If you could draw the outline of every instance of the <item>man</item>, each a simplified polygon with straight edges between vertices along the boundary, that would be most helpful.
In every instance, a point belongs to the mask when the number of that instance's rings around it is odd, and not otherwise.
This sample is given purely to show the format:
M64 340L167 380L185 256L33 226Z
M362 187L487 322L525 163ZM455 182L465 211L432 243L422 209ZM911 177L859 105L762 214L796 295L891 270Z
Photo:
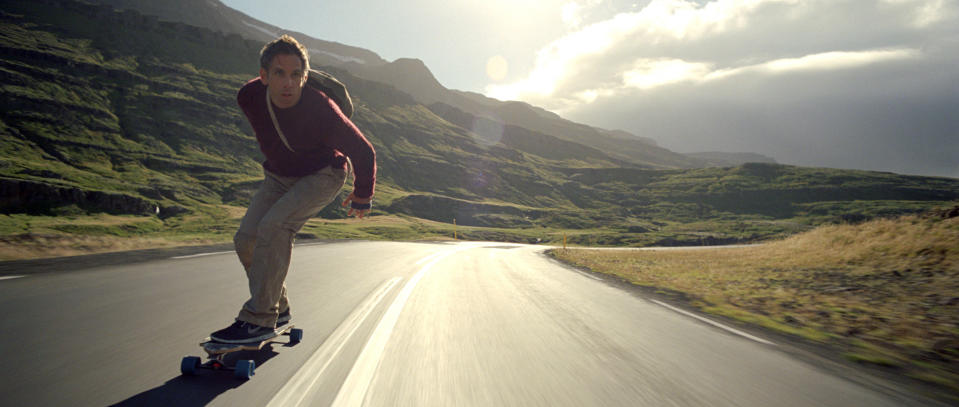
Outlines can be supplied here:
M259 77L249 81L238 92L238 103L252 126L260 148L266 158L263 164L265 179L253 198L234 238L236 251L248 277L251 297L243 306L234 324L211 334L213 340L226 343L240 343L264 340L275 336L276 327L290 323L291 314L285 283L295 234L307 221L336 197L347 176L347 156L352 163L354 174L354 189L341 206L351 205L347 216L363 217L369 212L374 190L376 168L374 148L333 101L324 93L305 85L309 67L308 54L305 48L290 36L284 35L261 49Z

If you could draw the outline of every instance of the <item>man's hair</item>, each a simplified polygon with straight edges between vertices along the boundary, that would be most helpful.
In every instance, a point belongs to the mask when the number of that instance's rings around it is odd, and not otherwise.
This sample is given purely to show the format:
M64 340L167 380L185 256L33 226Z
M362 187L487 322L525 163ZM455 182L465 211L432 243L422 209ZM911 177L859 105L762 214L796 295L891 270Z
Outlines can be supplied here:
M262 69L269 71L269 65L277 55L284 54L288 54L296 56L301 60L303 66L304 76L309 68L309 56L306 48L290 35L285 34L280 37L265 45L260 52L260 64Z

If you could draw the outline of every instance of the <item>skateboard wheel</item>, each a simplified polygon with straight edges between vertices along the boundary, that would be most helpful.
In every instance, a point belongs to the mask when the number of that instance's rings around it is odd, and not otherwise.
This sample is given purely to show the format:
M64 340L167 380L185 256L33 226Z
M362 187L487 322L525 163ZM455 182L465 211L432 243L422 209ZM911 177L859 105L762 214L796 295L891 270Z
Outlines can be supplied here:
M301 341L303 337L303 331L302 329L294 328L289 332L291 342L293 343L297 343Z
M250 379L254 374L255 366L255 362L252 360L241 360L237 362L234 372L235 377L242 379Z
M197 368L201 365L201 360L199 357L191 356L187 356L182 359L180 369L182 374L187 375L195 375Z

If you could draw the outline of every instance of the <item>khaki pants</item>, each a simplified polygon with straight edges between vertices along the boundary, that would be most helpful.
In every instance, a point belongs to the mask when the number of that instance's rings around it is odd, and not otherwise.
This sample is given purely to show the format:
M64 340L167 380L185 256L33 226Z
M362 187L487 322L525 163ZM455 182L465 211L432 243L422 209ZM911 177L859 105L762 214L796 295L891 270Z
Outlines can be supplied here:
M334 199L344 184L347 175L345 170L327 167L315 173L299 178L284 177L265 171L265 178L260 188L253 198L237 232L234 237L236 251L248 277L251 298L244 304L238 316L238 320L261 326L274 327L279 313L290 309L284 282L289 268L294 237L306 222Z

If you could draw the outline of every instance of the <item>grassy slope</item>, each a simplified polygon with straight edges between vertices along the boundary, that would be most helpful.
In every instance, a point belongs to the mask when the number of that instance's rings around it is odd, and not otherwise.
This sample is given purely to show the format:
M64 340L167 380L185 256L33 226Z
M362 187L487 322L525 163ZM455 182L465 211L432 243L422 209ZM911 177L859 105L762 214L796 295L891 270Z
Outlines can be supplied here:
M0 68L10 75L0 90L4 97L3 136L4 165L0 169L0 175L89 190L110 191L155 201L162 205L220 204L222 186L247 179L256 174L255 148L250 137L241 130L230 107L235 85L246 76L214 72L231 53L208 55L209 66L200 58L189 59L201 45L187 43L178 57L157 53L148 58L131 58L138 49L166 41L162 32L144 34L133 43L116 27L105 27L94 20L51 9L44 24L38 25L8 14L3 17L0 44L6 56ZM243 151L239 156L209 149L210 145ZM22 4L23 12L35 11ZM102 50L111 49L112 56Z
M580 250L555 250L550 253L561 260L599 272L620 276L635 284L683 293L690 304L706 312L721 315L839 348L851 360L888 367L907 375L944 386L959 396L959 221L959 217L919 216L914 215L893 219L880 219L856 225L828 225L782 240L758 246L711 250L610 251Z

